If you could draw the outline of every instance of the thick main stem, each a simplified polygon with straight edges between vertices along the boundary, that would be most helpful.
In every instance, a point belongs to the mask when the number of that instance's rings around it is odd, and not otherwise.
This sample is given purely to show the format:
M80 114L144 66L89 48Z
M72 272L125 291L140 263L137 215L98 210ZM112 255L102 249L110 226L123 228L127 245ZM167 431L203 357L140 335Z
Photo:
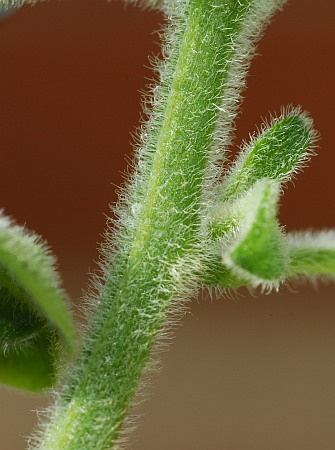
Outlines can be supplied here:
M182 10L177 22L169 30L168 44L170 51L162 72L162 81L154 102L152 117L142 136L143 145L139 152L137 173L127 193L126 208L120 209L120 231L116 242L117 252L114 257L111 272L105 270L105 284L102 288L98 309L79 359L69 378L69 382L58 400L53 414L37 447L46 450L104 450L115 446L124 420L153 345L171 306L191 294L196 283L196 274L202 266L201 237L201 221L204 186L209 185L208 166L212 159L213 141L225 85L231 78L231 71L236 61L240 36L258 2L250 0L190 0L178 5ZM269 10L281 2L270 0ZM112 249L110 243L104 253Z

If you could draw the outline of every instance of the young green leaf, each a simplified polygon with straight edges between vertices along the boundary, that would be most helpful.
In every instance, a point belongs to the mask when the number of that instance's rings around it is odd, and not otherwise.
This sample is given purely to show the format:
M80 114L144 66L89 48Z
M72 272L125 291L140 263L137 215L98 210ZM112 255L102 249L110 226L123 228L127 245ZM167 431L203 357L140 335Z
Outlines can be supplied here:
M222 192L221 199L230 201L242 194L247 190L258 180L262 178L267 178L277 180L281 182L286 182L291 179L296 172L303 167L313 153L312 151L317 135L313 128L311 119L297 107L285 110L280 117L272 119L270 124L263 124L262 130L255 138L254 136L249 144L245 144L240 154L222 184Z
M249 284L254 287L261 285L264 287L277 287L285 272L285 268L287 263L287 257L285 248L283 235L277 220L277 206L280 188L279 183L273 180L265 179L256 182L253 188L250 189L240 202L239 207L242 217L239 229L235 237L227 247L223 249L223 263L239 278L245 280L249 280Z
M203 283L209 286L224 288L235 288L248 285L255 286L260 285L271 288L277 287L284 275L284 269L287 263L287 257L282 233L277 220L277 206L280 190L280 184L273 180L263 179L258 181L242 198L231 204L227 202L222 204L212 217L212 221L209 225L209 236L207 265L202 278Z
M1 349L0 360L0 382L7 383L12 386L25 389L38 390L50 385L53 377L54 367L60 348L66 348L72 352L76 349L76 343L74 328L67 304L68 300L65 292L61 289L58 275L54 267L54 259L50 254L48 249L39 237L29 232L24 228L16 225L0 211L0 345ZM59 338L63 345L59 346Z
M302 275L319 277L317 276L335 277L335 230L328 230L324 231L314 232L309 231L305 232L299 232L289 233L286 238L290 261L288 268L288 276L297 276Z

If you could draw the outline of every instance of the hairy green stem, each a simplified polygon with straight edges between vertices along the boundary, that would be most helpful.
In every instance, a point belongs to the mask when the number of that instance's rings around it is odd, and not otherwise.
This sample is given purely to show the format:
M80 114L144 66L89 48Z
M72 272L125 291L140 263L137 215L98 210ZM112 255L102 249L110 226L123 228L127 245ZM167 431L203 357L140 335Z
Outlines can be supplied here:
M141 136L142 145L139 150L137 171L131 184L125 192L125 199L119 210L119 231L103 250L109 262L105 267L98 307L79 359L70 371L69 381L58 398L50 419L43 432L31 445L46 450L99 450L113 448L117 445L122 425L155 341L166 320L171 305L181 305L192 294L197 283L197 274L202 268L203 260L202 241L203 235L204 193L214 177L208 169L215 161L216 150L213 144L226 84L234 85L232 70L236 70L239 60L238 52L242 51L242 67L248 52L240 43L240 37L258 34L261 23L282 1L222 0L191 0L178 3L177 21L168 29L165 48L167 56L161 75L161 83L155 93L152 116ZM229 104L224 112L231 118L234 113L234 105ZM256 20L255 28L244 29Z

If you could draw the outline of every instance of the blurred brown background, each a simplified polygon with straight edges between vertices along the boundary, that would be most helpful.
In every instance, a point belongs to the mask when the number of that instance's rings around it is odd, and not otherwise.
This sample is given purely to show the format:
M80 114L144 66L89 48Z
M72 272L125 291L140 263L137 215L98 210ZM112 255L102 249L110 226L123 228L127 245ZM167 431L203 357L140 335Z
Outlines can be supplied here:
M0 125L1 151L0 204L6 212L44 236L57 254L67 289L75 299L79 299L89 271L93 269L109 203L116 200L114 184L119 185L127 166L125 155L131 156L130 134L140 117L140 93L150 77L147 55L158 52L158 36L152 33L163 20L158 14L125 7L119 2L108 3L102 0L64 0L49 2L23 8L0 25ZM245 292L237 299L221 298L211 303L207 298L195 302L177 333L170 352L165 357L165 368L158 378L144 409L146 413L132 447L136 450L335 450L335 314L334 287L322 286L317 291L310 287L299 287L299 294L283 289L280 295L253 298ZM335 213L333 203L335 155L333 147L335 90L333 81L335 36L334 32L335 4L332 0L291 0L283 13L279 14L259 45L258 56L253 62L243 109L238 125L237 142L247 137L263 117L289 103L300 104L310 112L321 135L319 155L284 195L280 218L288 230L311 227L335 227ZM0 389L0 450L19 450L24 448L24 437L30 433L35 416L31 411L46 400Z

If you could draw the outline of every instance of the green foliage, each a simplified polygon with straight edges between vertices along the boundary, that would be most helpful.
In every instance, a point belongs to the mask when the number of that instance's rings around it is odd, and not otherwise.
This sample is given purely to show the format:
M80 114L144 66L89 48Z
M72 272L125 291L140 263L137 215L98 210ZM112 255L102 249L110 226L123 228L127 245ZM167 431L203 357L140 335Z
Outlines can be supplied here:
M67 305L68 301L67 297L60 286L60 281L54 267L54 260L46 246L37 235L28 232L25 228L16 225L1 212L0 217L0 341L1 348L0 359L0 382L8 384L15 387L37 391L50 386L54 380L54 375L61 346L73 352L76 345L74 329ZM62 344L58 342L61 338Z
M277 216L277 204L279 197L279 183L265 179L257 182L254 186L241 201L239 207L241 209L243 218L241 221L238 233L234 240L224 249L223 260L233 273L245 280L249 280L249 285L256 286L260 284L271 285L282 279L287 261L286 253L281 230L278 223Z
M130 407L139 403L137 393L139 381L156 363L151 357L154 344L170 333L171 327L184 311L186 302L201 284L224 288L243 286L277 289L288 278L305 275L335 277L334 232L327 232L286 235L278 220L278 203L282 187L306 162L312 153L316 134L308 117L297 108L291 108L262 127L262 131L244 146L235 163L226 172L221 165L230 144L233 124L255 43L273 14L284 4L285 0L163 0L127 1L147 7L159 7L168 17L163 46L164 62L159 65L160 81L145 106L150 117L140 131L135 173L121 194L121 202L116 211L118 218L107 231L103 251L102 278L95 280L96 296L88 299L96 308L80 353L66 371L66 381L57 397L48 422L31 442L32 448L43 450L69 450L118 448L126 428L124 422ZM51 383L58 349L66 345L57 343L59 337L73 351L75 347L74 331L58 279L53 270L53 261L35 237L0 217L0 293L3 300L0 307L0 340L3 350L0 380L19 386L37 390ZM20 364L33 375L24 379L17 375ZM1 0L4 5L14 4L8 0Z
M317 135L313 128L311 119L298 108L288 108L277 118L273 118L269 124L262 124L262 132L249 143L244 145L236 160L218 188L217 201L212 210L208 228L211 244L211 257L203 281L206 285L229 288L248 285L255 287L259 285L266 289L277 288L285 278L289 258L286 251L286 244L283 232L278 223L277 214L277 206L281 189L280 185L291 179L293 175L308 161Z
M290 180L295 173L304 166L309 159L316 137L316 133L313 129L311 119L298 108L289 108L278 118L274 118L269 124L263 124L261 133L252 139L250 143L245 144L239 156L225 180L222 187L222 193L223 199L233 200L252 186L255 181L265 177L283 182Z

